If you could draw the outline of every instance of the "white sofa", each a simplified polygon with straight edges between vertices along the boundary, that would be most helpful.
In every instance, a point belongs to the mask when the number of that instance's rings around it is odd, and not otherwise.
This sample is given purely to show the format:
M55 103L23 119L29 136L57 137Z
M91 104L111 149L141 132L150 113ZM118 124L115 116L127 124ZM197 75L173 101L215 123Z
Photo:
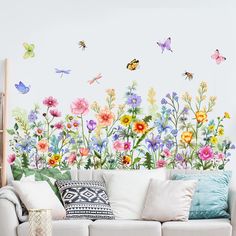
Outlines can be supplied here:
M99 220L95 221L85 220L69 220L53 221L53 236L236 236L236 189L231 188L229 194L229 202L231 219L192 220L185 222L167 222L162 224L159 222L154 221L130 220ZM15 211L14 205L9 201L1 199L0 202L0 236L28 236L28 232L29 226L27 222L19 224ZM78 180L102 180L102 172L107 170L94 170L84 171L78 170ZM172 174L177 171L168 171L168 178L171 178ZM194 171L183 171L180 172L192 173Z

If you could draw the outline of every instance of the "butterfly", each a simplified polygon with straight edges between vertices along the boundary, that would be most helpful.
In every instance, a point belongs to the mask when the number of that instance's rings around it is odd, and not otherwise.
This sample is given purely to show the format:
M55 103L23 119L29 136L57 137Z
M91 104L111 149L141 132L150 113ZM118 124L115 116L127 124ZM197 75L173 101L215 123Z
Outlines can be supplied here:
M79 41L79 43L78 43L80 48L82 48L82 50L85 50L86 46L87 47L85 43L85 41Z
M21 93L24 94L28 93L30 89L30 86L27 87L24 83L20 81L19 84L15 84L16 89Z
M23 45L25 49L26 50L24 55L23 56L24 60L25 59L31 58L35 56L34 49L35 49L35 45L33 44L23 43Z
M187 78L189 81L193 79L193 73L185 71L187 72L183 73L183 77L184 75L186 80Z
M103 77L102 76L100 72L98 75L91 80L88 81L88 82L91 86L94 82L99 83L98 80L99 80Z
M132 61L128 63L126 67L128 67L126 68L132 71L135 70L139 67L139 60L135 59L132 60Z
M60 70L56 68L55 67L55 72L59 74L60 74L60 78L62 78L64 74L70 74L71 70Z
M165 49L170 51L173 52L170 45L171 45L171 38L170 37L167 39L166 40L164 43L158 42L157 41L158 47L159 45L162 51L162 53L163 53Z
M219 64L227 59L221 55L220 54L218 49L216 49L214 53L211 57L212 59L216 61L217 64Z

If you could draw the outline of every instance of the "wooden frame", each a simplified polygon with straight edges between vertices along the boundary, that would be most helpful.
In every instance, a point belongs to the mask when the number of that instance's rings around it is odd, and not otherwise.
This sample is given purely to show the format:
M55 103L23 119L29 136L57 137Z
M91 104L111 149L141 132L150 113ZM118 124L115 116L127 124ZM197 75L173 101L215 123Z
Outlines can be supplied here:
M2 105L1 109L2 121L1 127L0 134L2 138L1 157L2 157L1 164L1 186L3 186L7 185L7 142L8 144L7 137L7 122L8 108L7 110L8 104L8 69L9 63L8 59L5 59L4 64L4 72L3 87L3 91L1 94L1 101Z

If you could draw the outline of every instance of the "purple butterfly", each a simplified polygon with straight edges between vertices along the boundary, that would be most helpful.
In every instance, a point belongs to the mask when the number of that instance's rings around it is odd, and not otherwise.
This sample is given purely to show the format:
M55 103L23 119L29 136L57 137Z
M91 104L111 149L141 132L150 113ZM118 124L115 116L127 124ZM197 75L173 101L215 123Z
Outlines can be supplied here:
M71 70L60 70L56 68L55 67L55 72L59 74L60 74L60 78L62 78L64 74L70 74Z
M163 53L165 49L170 51L173 52L170 45L171 43L171 38L170 37L163 43L157 42L158 46L160 46L162 51L162 53Z

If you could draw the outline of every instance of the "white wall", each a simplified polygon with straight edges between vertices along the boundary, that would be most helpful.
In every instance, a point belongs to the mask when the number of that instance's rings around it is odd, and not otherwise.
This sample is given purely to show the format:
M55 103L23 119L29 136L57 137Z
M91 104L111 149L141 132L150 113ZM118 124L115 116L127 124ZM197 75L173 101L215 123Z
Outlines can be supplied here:
M139 93L145 96L149 87L156 88L159 101L167 92L174 91L181 93L188 91L194 96L200 81L204 80L208 83L210 95L214 95L218 97L216 106L212 116L217 117L227 110L233 118L226 122L226 134L236 143L236 98L235 94L236 78L236 43L235 25L236 19L234 9L210 8L143 8L141 4L137 3L138 8L133 8L130 0L127 8L121 7L113 8L111 4L107 7L102 3L89 1L85 7L81 4L85 1L24 1L1 1L0 12L0 59L9 58L11 62L10 69L10 110L17 106L30 109L35 102L41 102L44 97L51 95L57 97L64 113L69 112L69 104L77 97L85 97L90 101L97 100L103 102L105 88L116 88L118 98L122 99L125 89L133 80L137 80ZM167 52L162 55L155 41L162 40L172 36L172 42L173 53ZM22 42L34 43L36 47L35 52L35 58L26 60L22 58L24 51ZM217 65L209 58L217 47L228 58L223 64ZM14 85L21 80L31 86L31 90L27 95L22 95L17 92ZM140 59L140 68L136 71L131 72L126 69L126 64L133 58ZM72 69L72 74L61 79L54 73L54 68ZM103 77L100 85L89 86L87 80L92 78L98 73L102 73ZM186 70L192 71L195 79L191 82L184 80L181 74ZM77 44L79 40L85 40L89 47L83 52ZM231 168L236 164L235 153L232 154ZM206 1L202 6L211 6L212 1ZM170 6L170 1L168 1L166 6ZM217 7L219 2L215 2Z

